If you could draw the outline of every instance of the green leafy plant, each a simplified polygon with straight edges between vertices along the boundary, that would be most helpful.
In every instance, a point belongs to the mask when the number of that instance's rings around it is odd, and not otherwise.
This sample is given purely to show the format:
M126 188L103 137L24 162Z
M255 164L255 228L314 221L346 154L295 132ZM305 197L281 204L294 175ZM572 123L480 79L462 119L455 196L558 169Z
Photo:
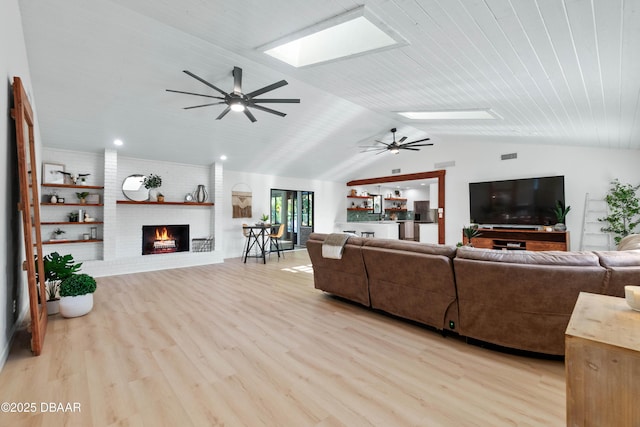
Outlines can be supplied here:
M66 233L67 232L59 228L55 228L57 229L53 230L53 234L57 235L58 236L59 236Z
M144 180L143 184L146 189L159 188L162 184L162 178L158 175L152 174L150 174L144 178Z
M267 221L269 220L269 216L267 214L263 214L261 218L262 221Z
M60 281L72 276L81 268L82 264L74 262L73 256L69 254L62 256L57 252L54 252L43 257L44 276L47 287L47 300L51 301L57 299ZM36 277L38 274L38 264L36 261Z
M463 235L467 238L469 246L470 245L472 244L472 239L481 235L481 233L478 229L478 225L471 225L468 227L463 227Z
M564 203L557 199L556 204L556 208L555 206L554 211L558 223L565 223L565 219L567 215L571 209L571 206L565 206Z
M607 222L608 226L600 228L604 232L615 233L614 240L617 246L622 238L630 234L634 234L636 226L640 223L640 200L637 194L640 185L623 184L617 179L611 182L611 186L605 200L609 208L609 213L606 217L598 218L598 221Z
M79 200L82 200L86 198L89 194L88 192L76 192L76 195Z
M65 297L78 296L88 294L95 292L97 286L94 278L87 274L76 274L64 279L60 285L60 296Z

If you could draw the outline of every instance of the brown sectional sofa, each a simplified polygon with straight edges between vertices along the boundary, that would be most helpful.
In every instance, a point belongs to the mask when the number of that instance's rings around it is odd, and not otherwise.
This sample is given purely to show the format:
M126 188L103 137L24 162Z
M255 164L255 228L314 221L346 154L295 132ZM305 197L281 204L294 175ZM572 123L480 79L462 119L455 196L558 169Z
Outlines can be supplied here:
M624 284L640 284L640 250L617 252L502 251L411 242L395 240L349 237L341 260L322 258L322 245L327 234L313 233L306 244L314 269L314 282L316 288L386 312L443 330L453 331L463 336L511 348L555 355L564 355L564 333L579 293L585 291L624 297Z

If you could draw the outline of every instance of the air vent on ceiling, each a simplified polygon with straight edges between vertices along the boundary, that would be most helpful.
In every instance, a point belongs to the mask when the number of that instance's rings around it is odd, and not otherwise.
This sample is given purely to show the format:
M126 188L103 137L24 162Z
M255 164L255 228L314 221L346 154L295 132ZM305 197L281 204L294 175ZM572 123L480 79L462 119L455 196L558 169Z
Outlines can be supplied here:
M395 169L392 169L391 173L394 174L399 174L401 171L401 169L399 168Z
M505 154L501 155L501 160L517 159L517 153L508 153L510 154Z
M446 162L435 163L434 165L434 169L442 169L455 166L455 161L444 161Z

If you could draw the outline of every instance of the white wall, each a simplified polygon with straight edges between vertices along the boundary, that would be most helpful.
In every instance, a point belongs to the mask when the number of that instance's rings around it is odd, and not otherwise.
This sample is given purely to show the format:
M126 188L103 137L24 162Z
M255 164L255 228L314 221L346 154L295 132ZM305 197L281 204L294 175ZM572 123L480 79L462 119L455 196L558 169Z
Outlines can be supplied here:
M315 199L314 226L314 231L330 233L334 231L334 222L346 220L346 201L347 187L344 183L272 176L225 170L224 177L222 212L223 222L224 258L231 258L240 257L244 241L241 228L242 223L254 223L259 221L261 214L270 214L270 189L278 189L305 191L313 191ZM252 191L252 218L232 218L231 195L232 191Z
M446 169L446 244L455 244L461 240L461 228L469 223L469 205L468 182L560 175L565 175L565 192L566 204L573 207L566 220L571 236L571 250L579 250L585 197L587 191L593 197L604 197L612 179L619 178L621 182L640 183L639 152L635 150L626 150L540 145L521 145L485 142L471 143L440 143L435 146L407 155L402 154L385 159L350 178L359 179L391 175L391 169L400 168L402 174L434 170L434 164L451 160L455 161L455 166ZM517 153L517 159L501 161L500 154Z
M40 149L40 136L37 124L37 106L34 100L28 63L21 22L18 0L0 0L0 73L3 77L3 82L0 86L0 99L2 115L0 122L0 138L4 141L0 155L0 191L3 196L0 200L0 219L2 226L0 244L0 368L4 365L15 328L28 313L28 298L25 275L21 269L24 253L21 220L16 209L19 196L17 177L17 168L14 123L9 114L10 102L10 86L15 75L21 78L34 112L36 124L35 130L36 150L37 155Z

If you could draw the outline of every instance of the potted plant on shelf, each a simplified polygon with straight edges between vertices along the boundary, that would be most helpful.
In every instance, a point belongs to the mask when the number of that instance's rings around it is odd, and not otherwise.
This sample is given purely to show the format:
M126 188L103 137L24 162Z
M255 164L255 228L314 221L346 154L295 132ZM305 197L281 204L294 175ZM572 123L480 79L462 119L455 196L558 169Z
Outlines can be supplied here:
M463 227L463 234L465 238L466 236L467 242L466 246L474 247L473 246L472 239L481 235L481 234L478 229L478 225L471 225L468 227Z
M82 264L74 261L73 256L69 254L63 256L56 252L43 256L44 276L47 293L47 310L48 314L56 314L59 310L59 289L61 282L74 274L81 268ZM37 269L37 261L36 264L36 274L38 274Z
M566 231L565 219L567 215L571 208L571 206L565 206L560 200L556 200L556 207L554 208L554 212L556 216L557 222L554 226L554 231Z
M76 195L80 202L80 203L85 204L86 202L86 197L90 194L87 192L76 192Z
M157 201L157 188L161 187L162 183L162 178L158 175L152 174L148 174L150 175L145 176L143 183L144 187L149 190L149 198L153 201Z
M614 239L617 246L623 237L636 233L635 229L640 223L640 200L637 194L640 185L623 184L616 179L610 183L612 185L605 199L609 209L608 215L602 218L598 218L598 221L607 222L608 226L601 228L601 231L615 234Z
M67 318L83 316L91 311L93 307L93 294L97 287L95 279L91 276L87 274L74 274L62 281L60 285L60 301L59 306L61 315Z
M66 233L65 231L59 228L57 228L51 232L51 240L62 240L63 238L63 236L62 235Z

